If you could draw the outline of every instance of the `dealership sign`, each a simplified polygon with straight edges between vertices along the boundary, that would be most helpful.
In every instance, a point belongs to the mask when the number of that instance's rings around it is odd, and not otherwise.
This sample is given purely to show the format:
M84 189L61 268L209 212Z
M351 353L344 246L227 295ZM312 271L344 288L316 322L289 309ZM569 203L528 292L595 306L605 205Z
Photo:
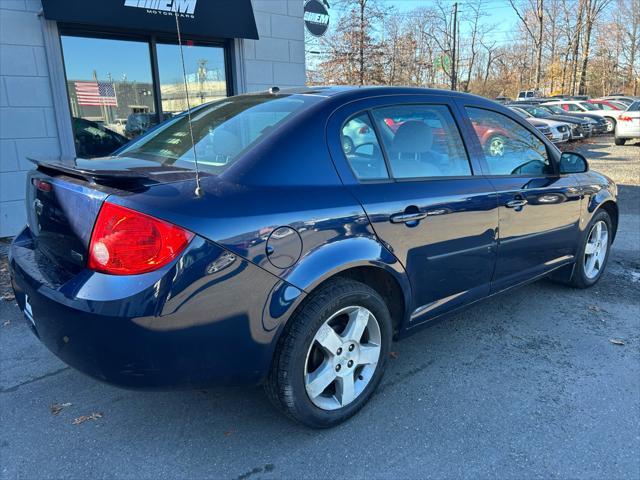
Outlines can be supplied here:
M130 33L148 32L155 35L165 33L176 35L176 24L175 15L179 15L181 33L186 36L200 38L240 38L259 39L258 35L251 0L42 0L44 17L49 20L70 24L104 27Z
M128 7L132 7L145 9L147 13L154 14L173 15L177 13L181 16L189 16L193 18L196 6L198 0L124 0L124 5Z
M328 10L329 6L326 0L307 0L304 5L304 20L307 31L312 35L319 37L325 34L329 25L329 14Z

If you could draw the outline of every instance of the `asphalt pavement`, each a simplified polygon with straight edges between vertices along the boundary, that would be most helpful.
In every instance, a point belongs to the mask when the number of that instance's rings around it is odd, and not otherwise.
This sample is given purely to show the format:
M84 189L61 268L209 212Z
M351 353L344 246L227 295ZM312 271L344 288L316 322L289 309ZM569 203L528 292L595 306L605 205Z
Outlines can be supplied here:
M544 280L482 303L394 345L387 373L377 394L355 418L332 430L314 431L293 423L274 411L260 388L236 388L163 393L126 391L97 382L63 365L35 339L14 302L0 300L0 478L221 478L228 479L317 478L342 480L364 478L573 478L640 479L640 187L640 144L613 148L610 136L576 148L592 158L592 167L620 180L623 206L619 232L606 273L599 284L590 290L573 290Z

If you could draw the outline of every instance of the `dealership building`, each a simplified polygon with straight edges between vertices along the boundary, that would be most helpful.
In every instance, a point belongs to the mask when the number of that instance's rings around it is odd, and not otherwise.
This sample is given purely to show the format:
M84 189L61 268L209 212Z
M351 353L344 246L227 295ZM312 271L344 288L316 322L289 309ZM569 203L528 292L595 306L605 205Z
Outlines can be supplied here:
M305 84L305 65L303 0L0 0L0 237L15 236L25 223L25 174L32 166L28 158L52 159L68 162L77 156L94 157L105 155L162 121L187 108L187 91L191 106L241 93L263 90L275 85L281 87L300 86ZM185 76L176 32L179 25L182 38Z

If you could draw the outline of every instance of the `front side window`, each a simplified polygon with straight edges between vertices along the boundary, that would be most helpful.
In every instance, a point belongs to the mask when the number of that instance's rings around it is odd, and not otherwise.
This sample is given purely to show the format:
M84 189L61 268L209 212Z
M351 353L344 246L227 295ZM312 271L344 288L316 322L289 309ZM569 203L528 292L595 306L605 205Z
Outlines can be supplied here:
M505 115L490 110L468 107L466 109L480 143L485 153L485 157L490 175L541 175L553 173L546 148L543 142L527 129Z
M149 46L146 42L81 37L62 35L61 39L76 151L80 157L93 157L109 155L115 149L148 130L152 126L157 123Z
M341 143L343 151L352 169L359 180L373 180L388 179L388 174L382 152L380 147L373 127L371 123L368 115L365 111L349 119L343 126L341 132Z
M222 172L244 153L281 124L310 104L319 101L317 97L280 95L246 95L222 100L193 109L191 116L195 149L199 167L206 171L216 174ZM185 113L167 121L156 129L125 147L118 155L144 159L176 167L194 169L195 163L188 118Z
M471 175L471 169L464 145L452 115L447 106L443 105L398 105L373 110L373 116L387 154L393 178L428 178Z

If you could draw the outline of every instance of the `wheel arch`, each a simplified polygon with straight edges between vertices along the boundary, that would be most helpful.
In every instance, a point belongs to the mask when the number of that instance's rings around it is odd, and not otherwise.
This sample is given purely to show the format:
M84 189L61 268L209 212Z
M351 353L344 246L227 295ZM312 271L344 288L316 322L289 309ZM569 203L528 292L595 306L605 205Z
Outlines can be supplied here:
M610 199L600 204L596 209L593 214L597 213L600 210L605 210L609 215L613 224L612 241L614 240L616 235L619 222L619 209L617 203Z
M395 334L402 329L409 312L411 304L411 288L407 274L397 258L385 247L374 238L364 237L355 237L325 245L307 255L291 270L282 279L306 293L305 298L298 303L287 321L294 316L310 295L329 282L341 278L350 278L361 282L371 287L385 299L391 313Z

